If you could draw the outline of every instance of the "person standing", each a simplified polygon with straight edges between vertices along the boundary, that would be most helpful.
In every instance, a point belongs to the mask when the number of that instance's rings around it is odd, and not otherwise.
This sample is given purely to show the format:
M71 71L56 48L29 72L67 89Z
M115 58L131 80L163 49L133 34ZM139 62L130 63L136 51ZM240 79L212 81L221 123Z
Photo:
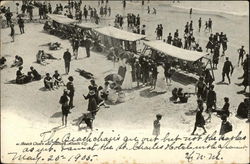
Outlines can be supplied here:
M79 43L80 44L78 39L74 39L73 42L73 51L75 58L76 60L78 56Z
M189 13L190 17L191 20L192 14L192 8L191 8Z
M153 135L157 136L160 135L160 121L162 117L162 115L161 114L157 114L156 117L156 119L153 123L154 128L153 129Z
M64 54L63 57L65 64L65 70L66 74L68 74L70 70L71 55L71 52L70 54L68 47L67 50Z
M63 125L67 126L67 117L69 113L69 102L68 91L65 89L62 96L60 98L59 103L61 104L62 114L62 126L65 126Z
M91 40L87 37L85 41L85 46L87 57L90 57L90 50L91 44Z
M216 109L216 98L217 100L216 96L216 92L214 90L214 85L211 85L208 92L206 101L206 105L207 107L206 112L209 113L209 116L207 120L211 120L211 115L212 111Z
M227 77L230 85L230 83L231 83L229 74L231 71L231 75L232 75L234 68L231 62L228 57L226 57L226 61L224 63L222 74L222 82L224 82L225 78L225 74Z
M241 66L243 63L244 56L246 53L244 49L244 46L242 46L239 50L238 48L239 57L238 62L238 67L241 59Z
M199 99L202 98L203 100L204 96L204 93L206 88L206 84L205 84L203 76L202 78L201 76L196 84L195 89L195 93L197 94L197 98Z
M202 23L201 16L198 21L199 33L201 28Z
M69 95L69 107L70 109L74 108L73 101L75 89L73 84L73 80L74 80L72 76L69 76L68 80L70 81L66 84L67 90L69 90L68 97Z
M204 126L205 124L205 120L202 114L203 110L203 101L201 100L196 101L198 102L198 110L196 114L196 118L195 125L193 132L192 131L191 135L194 135L195 131L196 131L197 127L201 127L204 131L203 135L204 134L207 132Z
M211 18L209 18L208 23L209 32L212 32L212 22Z
M89 92L87 96L86 97L83 93L83 97L87 100L87 99L89 100L88 105L88 109L87 109L90 113L91 111L91 113L94 118L97 112L97 103L96 98L95 94L96 96L94 89L93 91L89 85L88 89L89 87Z
M10 25L11 31L10 35L12 39L12 42L14 42L14 38L15 34L14 24L12 22Z
M9 9L8 9L6 13L5 14L6 19L7 23L7 25L9 28L12 22L11 17L12 19L13 14L11 13Z
M24 32L24 21L21 17L21 15L18 20L19 27L20 29L20 33L23 34Z

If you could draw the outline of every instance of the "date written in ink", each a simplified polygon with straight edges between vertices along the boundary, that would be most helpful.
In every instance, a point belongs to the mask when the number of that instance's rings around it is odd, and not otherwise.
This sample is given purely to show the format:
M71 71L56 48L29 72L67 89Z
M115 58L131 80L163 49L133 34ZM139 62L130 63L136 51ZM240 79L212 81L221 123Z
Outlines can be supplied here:
M221 155L221 150L217 151L219 152L207 153L202 153L193 151L190 153L191 152L187 152L185 155L185 159L189 162L191 162L195 160L223 160L223 157Z

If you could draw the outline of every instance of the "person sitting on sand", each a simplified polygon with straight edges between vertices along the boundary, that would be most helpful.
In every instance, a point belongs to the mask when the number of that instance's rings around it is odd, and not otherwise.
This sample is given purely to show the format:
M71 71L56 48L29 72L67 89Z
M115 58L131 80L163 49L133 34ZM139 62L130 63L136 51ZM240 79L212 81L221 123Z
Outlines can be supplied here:
M10 66L13 67L18 67L23 65L23 61L22 57L21 57L17 55L15 57L14 63Z
M102 106L106 107L104 108L109 108L109 106L106 106L105 102L106 96L106 95L102 86L99 86L97 92L98 90L98 102L97 102L99 107Z
M172 95L171 100L173 101L177 101L178 97L177 91L179 90L176 88L175 87L172 91Z
M50 42L49 45L49 49L52 50L57 50L61 48L60 45L61 47L61 43L56 42L54 43Z
M221 124L220 133L218 134L223 135L224 135L229 132L232 131L232 124L231 123L227 121L227 115L222 115L221 117L222 123Z
M44 79L44 84L45 88L51 90L51 89L54 90L53 80L49 73L46 73L46 77Z
M6 67L8 66L5 64L7 60L6 59L5 57L1 57L0 60L0 68L1 70Z
M35 70L37 69L33 69L35 68L31 66L30 69L33 76L33 80L41 80L41 75Z
M39 50L36 56L36 59L37 63L44 65L48 64L45 62L45 58L43 56L42 50Z
M248 117L248 108L247 103L248 105L248 100L246 97L243 102L240 103L238 107L236 116L240 118L244 119Z
M228 97L225 97L224 100L225 103L222 109L220 110L216 110L217 114L221 116L224 115L226 115L228 118L230 114L229 109L230 106L229 99Z
M19 84L24 84L25 82L26 75L23 73L22 72L23 67L21 66L20 66L17 71L16 74L16 83Z
M84 121L87 126L87 128L91 129L92 131L93 127L93 122L94 118L92 114L93 113L85 113L84 112L83 117L79 123L78 126L80 130L80 126L83 121Z
M187 103L188 99L188 96L187 95L189 94L181 92L183 91L183 88L179 88L177 94L178 97L180 101L180 103Z
M53 76L54 83L54 87L55 85L58 89L60 86L61 83L64 87L65 85L65 84L62 79L61 75L59 74L57 70L55 70L55 72Z

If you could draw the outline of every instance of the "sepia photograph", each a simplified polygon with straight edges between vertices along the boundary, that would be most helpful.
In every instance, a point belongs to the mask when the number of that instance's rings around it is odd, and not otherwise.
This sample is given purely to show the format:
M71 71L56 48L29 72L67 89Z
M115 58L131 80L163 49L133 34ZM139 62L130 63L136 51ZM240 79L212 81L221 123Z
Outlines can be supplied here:
M229 1L139 0L2 0L0 4L0 65L1 153L1 163L30 164L72 164L76 163L93 164L169 164L250 163L249 146L250 103L249 30L249 1Z

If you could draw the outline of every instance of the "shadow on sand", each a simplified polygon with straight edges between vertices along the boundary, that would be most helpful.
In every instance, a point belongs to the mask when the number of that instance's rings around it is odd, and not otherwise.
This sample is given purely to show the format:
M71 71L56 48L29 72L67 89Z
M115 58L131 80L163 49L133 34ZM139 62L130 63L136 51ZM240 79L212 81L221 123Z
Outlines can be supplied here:
M141 91L140 90L140 95L141 97L150 98L160 95L165 93L167 92L157 92L153 91L149 88L148 88L146 89L145 89Z
M53 114L50 118L57 118L62 116L62 112L57 112Z

